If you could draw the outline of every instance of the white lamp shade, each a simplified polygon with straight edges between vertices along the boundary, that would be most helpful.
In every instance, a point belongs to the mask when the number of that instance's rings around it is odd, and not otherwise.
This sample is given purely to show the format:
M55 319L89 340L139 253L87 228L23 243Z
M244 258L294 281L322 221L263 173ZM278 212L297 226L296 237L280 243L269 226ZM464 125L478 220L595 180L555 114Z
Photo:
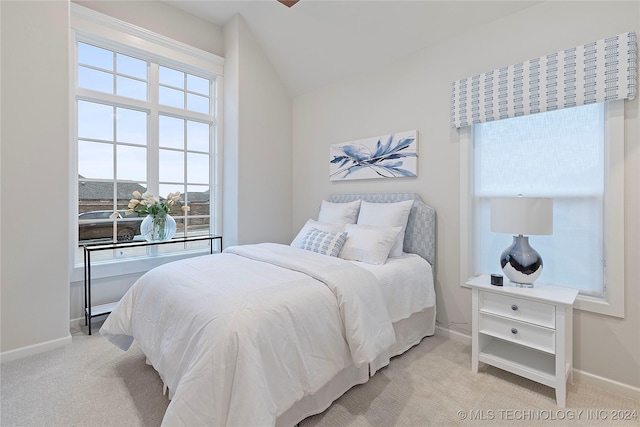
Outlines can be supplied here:
M553 233L553 200L549 198L515 197L491 198L491 231L516 235L549 235Z

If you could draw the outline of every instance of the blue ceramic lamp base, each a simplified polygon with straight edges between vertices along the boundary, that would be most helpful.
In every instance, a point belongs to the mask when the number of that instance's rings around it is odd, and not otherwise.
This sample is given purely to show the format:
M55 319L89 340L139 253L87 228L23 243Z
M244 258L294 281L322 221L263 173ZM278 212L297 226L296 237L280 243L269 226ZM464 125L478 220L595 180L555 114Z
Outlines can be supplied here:
M503 251L501 255L500 261L503 273L510 281L512 285L519 287L533 287L533 283L541 274L543 267L542 260L538 252L529 245L528 237L521 235L514 236L512 245Z

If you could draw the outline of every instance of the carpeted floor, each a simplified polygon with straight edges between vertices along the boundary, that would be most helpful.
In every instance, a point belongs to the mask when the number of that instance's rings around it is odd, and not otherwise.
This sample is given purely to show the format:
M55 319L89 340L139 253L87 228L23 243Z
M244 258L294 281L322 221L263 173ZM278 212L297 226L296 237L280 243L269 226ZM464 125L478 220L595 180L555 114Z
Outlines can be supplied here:
M380 371L366 384L355 387L340 398L327 411L302 421L300 427L481 426L485 425L524 426L640 426L640 402L617 395L589 385L569 385L566 410L555 406L555 390L483 364L479 374L473 375L470 370L470 347L437 335L426 339L402 356L394 358L389 366ZM74 332L72 345L42 354L2 364L0 377L1 385L0 426L62 426L159 426L169 401L162 393L162 384L156 372L145 363L145 358L135 347L124 353L96 334L89 336L79 330Z

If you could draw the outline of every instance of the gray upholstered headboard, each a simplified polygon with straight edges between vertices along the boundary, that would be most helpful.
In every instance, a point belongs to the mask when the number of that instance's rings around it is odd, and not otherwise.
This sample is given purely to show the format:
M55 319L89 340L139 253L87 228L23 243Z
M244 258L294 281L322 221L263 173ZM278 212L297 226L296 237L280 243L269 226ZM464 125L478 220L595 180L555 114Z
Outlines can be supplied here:
M423 202L418 194L414 193L365 193L361 194L332 194L326 200L336 203L342 203L360 199L368 202L379 203L387 203L398 202L408 200L415 200L409 216L406 231L404 243L404 251L408 253L414 253L419 255L428 261L435 270L436 242L436 214L435 209L427 205Z

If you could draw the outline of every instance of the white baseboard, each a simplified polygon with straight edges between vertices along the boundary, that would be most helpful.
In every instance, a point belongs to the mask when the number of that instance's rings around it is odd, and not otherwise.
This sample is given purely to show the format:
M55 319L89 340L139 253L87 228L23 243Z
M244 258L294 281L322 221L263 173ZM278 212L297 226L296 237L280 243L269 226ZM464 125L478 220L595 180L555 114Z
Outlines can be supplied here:
M625 384L576 369L573 369L573 378L576 383L590 384L601 388L636 400L640 400L640 388Z
M0 353L0 363L8 362L30 356L38 354L70 344L72 340L71 333L65 337L58 339L45 342L23 347L16 349L7 351Z
M84 317L78 317L80 318L70 319L70 329L78 328L79 327L84 326L84 321L85 321Z
M636 387L599 376L577 369L573 369L573 378L576 383L590 384L611 392L619 394L636 400L640 400L640 388ZM471 336L465 334L460 332L449 329L436 325L436 334L466 345L471 345Z
M471 345L471 336L463 333L442 327L443 326L436 325L436 334L466 345Z

